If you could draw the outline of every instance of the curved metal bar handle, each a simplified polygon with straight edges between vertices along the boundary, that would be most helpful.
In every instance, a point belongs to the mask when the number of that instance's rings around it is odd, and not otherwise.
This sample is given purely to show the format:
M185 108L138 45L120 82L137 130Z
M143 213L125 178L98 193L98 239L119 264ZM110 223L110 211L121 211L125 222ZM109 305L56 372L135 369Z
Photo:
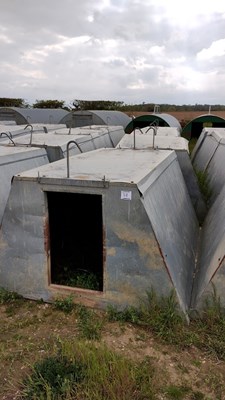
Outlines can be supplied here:
M155 148L155 137L157 133L157 126L153 125L150 125L149 128L146 133L151 129L153 130L153 145L152 146L154 150Z
M29 126L31 128L30 133L31 134L30 137L30 141L29 145L31 146L32 145L32 141L33 127L31 124L27 124L25 128L24 126L24 130L28 128Z
M0 137L3 135L7 136L9 140L13 143L14 146L16 146L15 142L13 141L11 132L6 133L8 132L1 132L0 135Z
M82 154L82 150L78 143L74 140L72 140L68 142L67 145L66 149L67 155L67 178L71 177L70 176L69 163L69 148L70 144L74 143Z

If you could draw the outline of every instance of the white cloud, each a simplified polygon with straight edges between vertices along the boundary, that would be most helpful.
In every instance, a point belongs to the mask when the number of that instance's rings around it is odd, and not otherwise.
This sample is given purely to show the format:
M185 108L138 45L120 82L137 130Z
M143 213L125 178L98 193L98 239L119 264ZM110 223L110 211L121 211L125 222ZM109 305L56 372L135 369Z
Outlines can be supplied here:
M200 60L206 61L208 60L212 60L216 57L220 57L225 55L225 39L219 39L221 40L214 41L209 48L205 49L205 48L200 51L197 55L197 59Z
M192 101L198 103L205 98L214 98L216 103L223 102L223 93L225 89L224 68L225 42L224 24L225 16L225 2L204 0L184 2L172 0L84 0L80 2L72 0L49 0L45 2L35 2L28 0L12 0L2 2L0 18L0 41L1 49L0 74L1 96L14 96L32 100L38 98L59 98L68 102L74 98L93 99L109 99L122 100L129 103L148 101L153 102L183 103Z

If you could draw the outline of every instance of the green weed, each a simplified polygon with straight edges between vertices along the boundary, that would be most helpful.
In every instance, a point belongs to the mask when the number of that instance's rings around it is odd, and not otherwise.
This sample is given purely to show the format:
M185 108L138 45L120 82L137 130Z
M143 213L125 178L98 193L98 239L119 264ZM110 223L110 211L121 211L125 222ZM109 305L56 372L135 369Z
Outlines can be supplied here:
M73 298L71 295L65 298L59 298L55 299L55 300L53 304L54 308L57 308L55 309L60 310L66 313L71 313L74 308Z
M34 400L38 399L49 400L65 398L69 394L75 394L77 384L83 380L85 375L84 366L80 361L71 361L69 358L62 355L55 355L57 356L48 357L34 364L31 375L26 378L23 383L23 399Z
M198 347L205 350L210 354L216 355L220 359L225 360L225 311L221 304L220 299L217 295L215 288L213 286L213 291L211 295L206 298L204 307L202 312L194 322L192 326L195 331L198 335Z
M138 323L140 319L140 311L136 308L132 306L130 306L124 309L119 311L116 307L112 305L108 305L107 308L107 317L109 321L114 322L112 321L125 322Z
M89 309L82 305L78 305L76 309L78 317L78 323L77 321L80 337L90 340L99 340L101 336L101 332L103 325L103 321L101 317L94 311L90 309Z
M165 389L165 393L168 397L169 399L180 400L184 399L188 392L190 392L190 388L182 386L178 386L172 385L170 386L169 386Z
M191 154L197 142L197 138L192 138L189 140L188 147L189 145L189 150L190 154Z
M205 398L205 397L203 393L198 391L194 391L192 394L192 400L204 400Z
M97 275L90 271L86 270L77 270L73 271L71 268L65 267L64 266L62 276L58 276L57 283L61 283L59 284L72 287L77 287L90 290L95 290L99 291L100 289L100 285L99 278Z
M207 172L208 171L203 171L195 169L195 173L198 181L199 187L199 188L206 203L208 205L212 195L212 190L209 183L209 178Z
M175 293L172 289L171 293L167 296L157 296L154 290L149 290L151 291L147 291L147 299L146 303L142 307L143 322L147 323L147 324L156 334L162 338L170 340L171 337L173 339L177 332L177 328L183 325L183 319L178 311L178 306Z
M14 303L15 301L23 299L23 297L17 293L12 291L9 291L3 288L0 288L0 304L7 304Z

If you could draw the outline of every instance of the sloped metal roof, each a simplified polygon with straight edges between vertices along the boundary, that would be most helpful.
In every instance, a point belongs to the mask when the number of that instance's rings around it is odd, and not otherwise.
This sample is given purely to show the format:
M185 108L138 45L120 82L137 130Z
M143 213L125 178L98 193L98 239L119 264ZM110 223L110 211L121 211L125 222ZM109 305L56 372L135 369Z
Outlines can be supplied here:
M104 177L111 182L131 183L132 184L138 183L142 187L146 178L146 176L154 174L157 176L167 167L169 163L176 159L175 151L157 150L147 152L143 150L136 152L132 150L110 149L99 149L91 152L79 154L79 155L70 157L70 175L72 180L87 181L102 181ZM59 160L57 162L35 169L21 173L19 179L28 178L33 178L36 180L37 176L47 178L53 178L66 179L66 164L65 160Z
M166 149L181 150L189 152L188 145L188 141L181 137L156 135L154 139L154 149ZM144 135L140 134L135 134L135 149L148 149L153 147L153 135L151 134ZM134 148L134 131L130 134L125 134L119 143L118 142L117 148Z

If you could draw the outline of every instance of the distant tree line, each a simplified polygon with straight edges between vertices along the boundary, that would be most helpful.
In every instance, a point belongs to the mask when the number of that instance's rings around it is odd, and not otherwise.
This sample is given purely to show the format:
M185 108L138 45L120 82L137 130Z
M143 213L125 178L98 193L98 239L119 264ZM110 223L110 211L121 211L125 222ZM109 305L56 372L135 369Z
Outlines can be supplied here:
M32 104L28 104L24 99L20 98L0 98L0 107L40 108L59 108L67 110L114 110L128 112L136 111L145 112L153 112L155 108L155 103L146 103L144 102L140 104L127 104L122 101L96 100L83 100L75 99L68 105L66 105L66 102L62 100L37 100ZM192 105L188 104L179 105L171 104L159 104L160 112L188 111L203 111L208 112L209 108L209 104L196 104ZM225 105L217 104L215 105L211 105L211 111L225 111Z

